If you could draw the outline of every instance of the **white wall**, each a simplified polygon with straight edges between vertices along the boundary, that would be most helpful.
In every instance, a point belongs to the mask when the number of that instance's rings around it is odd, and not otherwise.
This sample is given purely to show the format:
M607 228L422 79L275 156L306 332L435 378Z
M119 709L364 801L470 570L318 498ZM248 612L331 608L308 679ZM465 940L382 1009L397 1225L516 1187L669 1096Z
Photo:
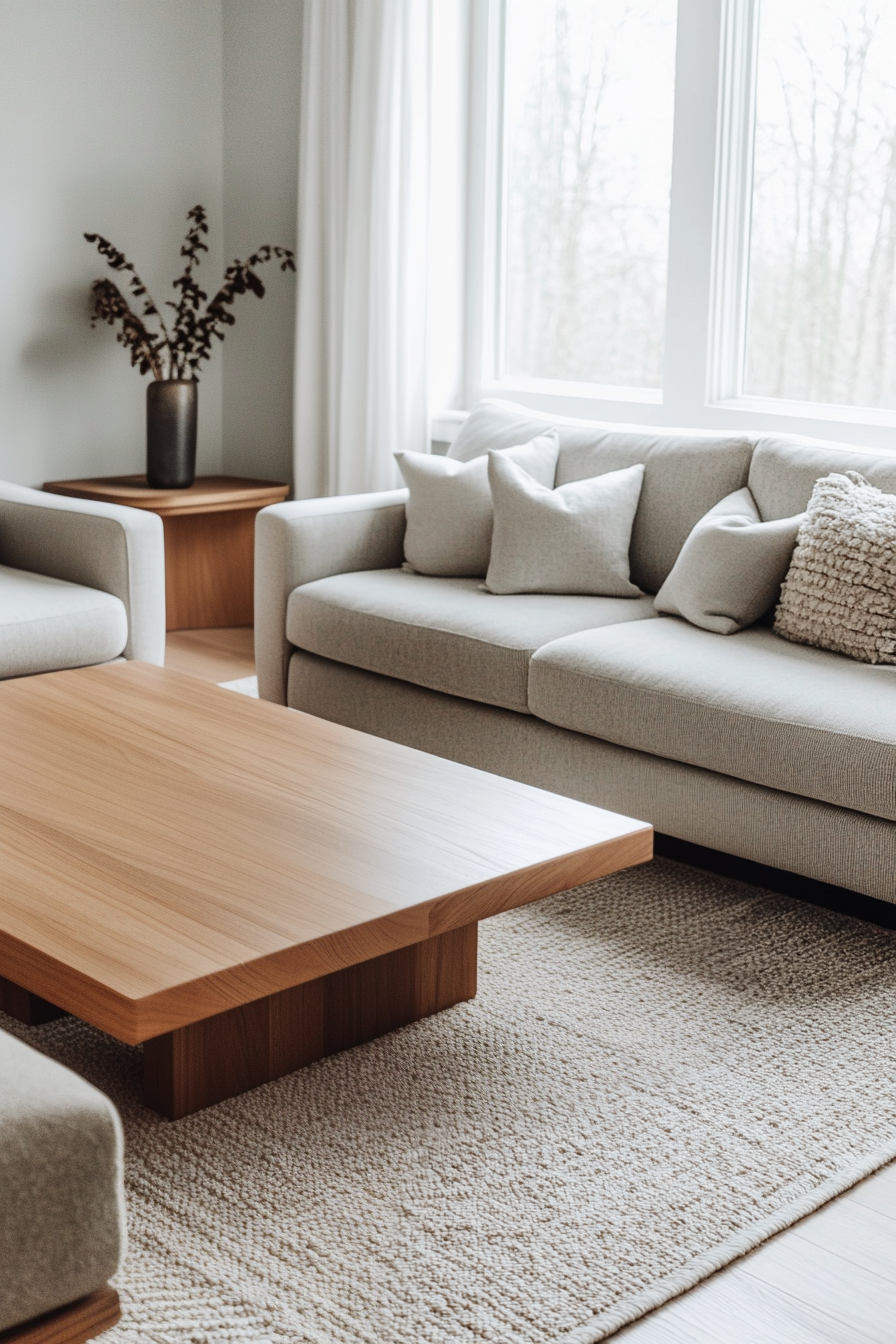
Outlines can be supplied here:
M66 477L132 473L143 469L145 384L107 326L90 331L87 314L87 286L106 269L81 235L96 230L127 252L159 302L171 296L167 286L179 270L179 249L187 209L199 201L209 209L213 230L202 272L210 287L218 282L222 267L222 0L0 0L0 478L27 484ZM223 459L221 432L221 354L218 350L200 380L200 471L218 471Z
M302 14L302 0L223 0L224 138L224 250L227 260L245 257L264 243L296 247L298 141ZM237 301L237 325L229 331L224 346L223 423L224 469L230 474L288 481L292 475L293 368L295 313L295 277L272 264L260 271L267 291L261 303L249 295Z

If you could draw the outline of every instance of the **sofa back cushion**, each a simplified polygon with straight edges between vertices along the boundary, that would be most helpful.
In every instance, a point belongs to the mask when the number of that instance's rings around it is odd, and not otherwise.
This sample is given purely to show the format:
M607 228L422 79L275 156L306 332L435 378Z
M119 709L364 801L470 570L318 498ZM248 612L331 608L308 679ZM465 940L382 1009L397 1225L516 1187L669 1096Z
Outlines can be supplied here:
M857 471L881 491L896 495L896 454L794 437L763 436L757 439L750 468L748 483L763 521L783 518L805 511L817 480L833 472Z
M746 485L754 440L747 435L722 436L709 433L668 431L644 427L619 427L543 413L503 400L485 399L473 409L447 455L466 461L492 449L523 443L553 426L559 431L560 447L555 486L644 463L645 475L631 540L630 561L632 582L648 593L656 593L667 577L689 533L700 518L721 499Z

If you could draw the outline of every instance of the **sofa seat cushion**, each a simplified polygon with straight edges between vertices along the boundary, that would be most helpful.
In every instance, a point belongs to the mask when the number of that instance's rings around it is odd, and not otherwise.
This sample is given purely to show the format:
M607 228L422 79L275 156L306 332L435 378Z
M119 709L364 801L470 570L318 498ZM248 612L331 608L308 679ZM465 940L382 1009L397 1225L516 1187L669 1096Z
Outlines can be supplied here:
M123 652L128 638L128 617L122 601L111 594L77 584L0 565L0 679L112 661Z
M301 586L290 595L287 611L287 639L296 647L339 662L468 699L527 713L528 664L533 652L543 644L569 634L614 622L629 622L655 617L652 600L533 594L495 595L481 591L478 578L438 578L391 569L332 576Z
M860 664L838 654L789 643L761 625L725 637L694 627L675 617L650 622L588 631L562 638L538 650L530 663L530 712L552 723L624 746L785 791L896 821L896 667Z

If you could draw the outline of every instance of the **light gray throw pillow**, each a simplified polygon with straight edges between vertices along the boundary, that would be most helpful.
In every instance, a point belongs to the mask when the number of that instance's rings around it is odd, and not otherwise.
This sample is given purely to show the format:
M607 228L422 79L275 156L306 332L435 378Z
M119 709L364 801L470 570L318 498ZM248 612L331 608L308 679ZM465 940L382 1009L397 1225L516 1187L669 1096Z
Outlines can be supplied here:
M669 575L655 599L656 611L681 616L697 627L727 636L758 621L776 602L791 559L804 514L763 523L749 487L744 487L721 500L693 527Z
M406 506L405 567L430 576L454 577L484 575L488 567L492 540L493 508L486 455L467 462L421 453L399 452L395 456L410 493ZM551 430L523 444L501 450L501 455L518 464L535 479L547 486L553 485L560 442L556 431Z
M629 579L629 545L645 468L640 464L551 489L539 483L504 452L493 451L488 454L488 469L494 506L494 528L490 561L484 589L499 594L531 592L633 597L641 592Z

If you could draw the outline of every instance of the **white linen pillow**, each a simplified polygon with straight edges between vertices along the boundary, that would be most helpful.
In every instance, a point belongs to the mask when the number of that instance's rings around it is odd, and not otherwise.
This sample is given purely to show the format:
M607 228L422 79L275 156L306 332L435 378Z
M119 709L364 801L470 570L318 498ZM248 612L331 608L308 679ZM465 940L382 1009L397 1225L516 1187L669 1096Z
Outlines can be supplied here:
M725 635L732 634L758 621L775 603L790 563L804 514L763 523L749 487L744 487L721 500L693 527L669 575L655 599L656 611L681 616L694 626Z
M449 577L484 575L488 567L492 538L493 508L486 455L466 463L424 453L399 452L394 455L410 492L406 507L407 523L404 544L406 567L427 575ZM535 479L548 486L553 485L560 440L554 429L523 444L501 450L501 455L520 465Z
M641 591L630 581L629 546L645 468L640 464L551 489L538 482L505 453L492 450L487 459L494 506L494 526L491 556L484 589L499 594L534 592L630 597L639 596Z

